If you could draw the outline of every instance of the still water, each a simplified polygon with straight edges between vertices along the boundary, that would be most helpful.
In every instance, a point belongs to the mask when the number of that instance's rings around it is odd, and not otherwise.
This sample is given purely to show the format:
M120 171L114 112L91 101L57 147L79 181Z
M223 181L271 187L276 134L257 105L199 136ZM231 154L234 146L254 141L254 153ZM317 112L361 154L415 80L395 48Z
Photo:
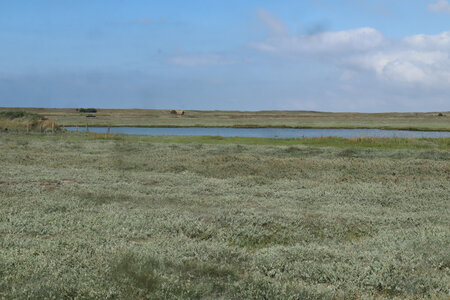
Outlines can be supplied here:
M303 129L281 128L159 128L123 127L111 127L110 132L114 134L158 135L195 136L211 136L234 137L249 137L272 138L291 138L314 137L321 137L334 136L347 138L358 137L406 137L410 138L419 137L435 138L440 137L450 137L450 132L428 131L383 130L377 129ZM88 129L92 132L101 133L107 132L107 127L92 127ZM75 131L76 127L66 127L67 130ZM80 126L79 132L86 129Z

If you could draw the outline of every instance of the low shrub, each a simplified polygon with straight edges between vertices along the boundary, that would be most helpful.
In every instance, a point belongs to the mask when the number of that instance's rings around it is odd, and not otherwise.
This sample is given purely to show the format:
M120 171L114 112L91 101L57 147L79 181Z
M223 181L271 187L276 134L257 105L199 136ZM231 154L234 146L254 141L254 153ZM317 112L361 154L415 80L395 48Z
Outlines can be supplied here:
M21 118L27 118L35 120L39 120L44 119L44 117L38 114L26 112L24 111L2 111L4 112L0 112L0 118L10 119L11 120Z
M79 112L82 113L97 113L97 109L93 108L80 108L76 110Z

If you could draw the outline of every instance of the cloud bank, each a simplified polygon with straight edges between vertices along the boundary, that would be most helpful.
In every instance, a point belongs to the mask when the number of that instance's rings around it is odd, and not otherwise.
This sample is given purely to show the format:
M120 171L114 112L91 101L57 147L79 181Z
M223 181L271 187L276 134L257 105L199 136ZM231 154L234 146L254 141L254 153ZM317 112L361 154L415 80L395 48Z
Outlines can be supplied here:
M374 28L369 27L335 32L324 32L312 35L288 36L273 36L264 41L252 43L251 47L259 51L268 53L288 59L303 59L319 61L325 61L334 65L345 75L350 71L360 73L368 72L374 74L380 80L392 83L407 83L439 88L448 88L450 84L450 31L435 35L428 35L420 34L406 37L399 40L390 39Z

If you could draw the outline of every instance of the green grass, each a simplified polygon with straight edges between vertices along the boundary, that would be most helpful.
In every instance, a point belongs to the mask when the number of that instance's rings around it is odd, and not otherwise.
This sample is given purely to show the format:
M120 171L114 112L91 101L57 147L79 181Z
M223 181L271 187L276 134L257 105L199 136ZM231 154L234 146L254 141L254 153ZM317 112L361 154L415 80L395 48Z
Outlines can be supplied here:
M368 148L391 149L450 149L450 138L386 138L368 137L352 138L330 137L296 138L281 139L277 138L272 139L268 138L240 137L204 136L161 136L139 135L131 135L91 133L79 132L81 133L68 133L64 135L48 136L42 137L45 139L51 138L77 141L92 140L114 140L126 142L161 143L192 144L203 144L222 145L220 144L257 145L292 146L311 146L324 147L347 148Z
M351 139L329 138L274 140L243 138L130 136L73 133L49 135L1 135L0 143L0 298L15 299L69 298L156 299L196 299L447 299L450 291L450 262L447 249L450 241L450 139Z
M420 113L338 113L303 111L209 111L187 110L183 116L172 115L170 109L164 110L138 109L98 109L95 118L87 118L85 114L81 113L74 108L55 109L47 108L0 108L0 111L22 110L41 114L63 126L86 126L122 126L145 127L217 127L286 128L368 128L412 130L418 130L427 131L431 130L450 131L450 112L443 112L441 117L438 112Z

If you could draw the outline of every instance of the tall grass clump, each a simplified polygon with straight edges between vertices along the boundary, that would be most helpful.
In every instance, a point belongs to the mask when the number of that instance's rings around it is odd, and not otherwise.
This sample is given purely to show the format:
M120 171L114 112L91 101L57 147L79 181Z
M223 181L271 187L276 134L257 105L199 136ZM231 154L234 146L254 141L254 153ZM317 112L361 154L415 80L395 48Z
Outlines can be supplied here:
M50 130L54 131L59 129L59 126L53 121L49 120L43 116L39 114L30 112L22 111L2 111L0 114L0 129L5 130L13 129L21 132L28 131L37 130L41 131Z

